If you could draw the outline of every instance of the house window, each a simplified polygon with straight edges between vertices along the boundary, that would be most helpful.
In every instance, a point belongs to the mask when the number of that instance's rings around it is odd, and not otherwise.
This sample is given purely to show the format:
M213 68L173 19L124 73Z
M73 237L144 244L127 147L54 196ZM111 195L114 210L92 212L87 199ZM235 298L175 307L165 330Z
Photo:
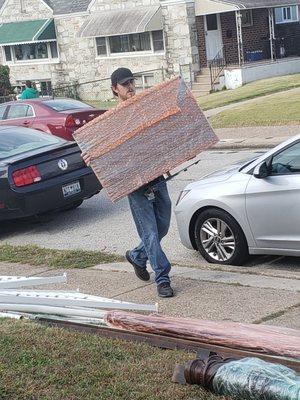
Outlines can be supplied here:
M150 32L145 32L144 33L116 36L109 37L110 51L112 53L136 52L141 51L147 51L151 50Z
M298 6L286 6L288 7L283 7L275 8L275 20L276 24L282 24L286 23L297 22L299 19L298 10Z
M12 60L11 48L10 46L6 46L4 47L5 57L7 62L11 62Z
M107 51L106 38L104 37L98 37L97 39L96 37L97 53L99 55L107 55Z
M58 59L58 53L57 44L54 40L53 42L42 42L38 43L22 44L11 46L4 46L4 50L5 56L7 62L21 62L33 60L52 59Z
M135 76L136 87L137 91L139 91L144 90L153 86L154 84L154 75L152 74L142 74L144 75L139 75Z
M146 53L162 52L164 49L164 40L162 31L155 31L151 32L147 32L124 35L113 36L107 37L97 37L96 40L97 55L101 57L106 56L118 54L127 53L148 52Z
M242 12L241 10L242 22L242 27L246 27L254 25L253 24L253 17L252 10L243 10Z
M153 45L153 49L155 52L159 51L163 51L164 49L164 42L163 31L153 31L152 33Z

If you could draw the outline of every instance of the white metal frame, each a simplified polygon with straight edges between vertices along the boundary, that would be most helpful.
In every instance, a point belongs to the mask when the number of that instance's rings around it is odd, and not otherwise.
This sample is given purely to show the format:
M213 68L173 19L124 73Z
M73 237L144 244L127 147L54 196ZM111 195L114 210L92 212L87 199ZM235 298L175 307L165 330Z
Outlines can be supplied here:
M152 311L156 312L158 308L157 304L153 305L147 304L137 304L129 302L125 302L118 300L94 296L77 292L47 291L34 291L0 290L0 312L1 310L1 304L6 304L41 305L46 306L69 307L73 308L82 307L101 309L137 310L138 311Z
M67 274L62 274L64 275L56 276L41 277L35 276L31 277L19 276L0 276L0 289L14 289L22 287L37 285L51 284L62 283L66 283L67 281Z
M239 10L235 12L236 19L237 37L238 51L239 65L243 65L244 63L244 53L243 44L242 25L242 15L240 10Z
M275 35L274 16L274 10L269 8L268 11L269 24L270 40L270 44L271 58L272 62L276 57L275 40Z

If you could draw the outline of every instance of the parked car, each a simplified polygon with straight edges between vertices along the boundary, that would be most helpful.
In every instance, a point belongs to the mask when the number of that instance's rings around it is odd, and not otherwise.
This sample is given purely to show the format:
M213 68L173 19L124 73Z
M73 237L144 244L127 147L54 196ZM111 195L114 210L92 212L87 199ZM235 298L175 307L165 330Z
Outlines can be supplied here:
M64 210L78 207L84 200L98 193L101 189L101 185L90 168L86 166L81 157L81 152L77 144L30 128L7 126L1 126L0 131L0 221L22 217L37 215L54 210Z
M106 110L97 109L89 105L77 100L57 98L58 99L45 98L39 99L15 101L5 103L0 105L0 126L5 125L22 126L32 128L43 131L68 140L73 140L73 136L74 131L96 117L104 113Z
M205 259L211 263L240 265L244 263L249 254L263 254L300 256L300 135L286 141L263 155L243 165L235 165L207 176L198 181L188 185L180 194L175 211L181 241L188 248L198 250Z

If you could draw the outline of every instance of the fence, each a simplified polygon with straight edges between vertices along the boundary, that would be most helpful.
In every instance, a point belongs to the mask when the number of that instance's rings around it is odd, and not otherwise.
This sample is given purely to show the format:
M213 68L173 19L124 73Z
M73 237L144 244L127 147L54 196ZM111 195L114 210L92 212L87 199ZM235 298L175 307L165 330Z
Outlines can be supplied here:
M0 97L0 104L3 103L15 100L16 96L13 94L9 94L11 95L1 96Z
M74 82L68 85L61 85L53 88L50 95L54 97L69 97L71 98L94 102L96 101L101 102L110 101L114 98L111 89L111 83L110 78L103 78L101 79L93 80L85 82ZM166 68L162 67L163 68L140 71L134 74L136 79L136 87L138 92L154 85L162 82L171 77ZM179 74L189 83L193 82L192 66L189 64L184 65L179 65Z

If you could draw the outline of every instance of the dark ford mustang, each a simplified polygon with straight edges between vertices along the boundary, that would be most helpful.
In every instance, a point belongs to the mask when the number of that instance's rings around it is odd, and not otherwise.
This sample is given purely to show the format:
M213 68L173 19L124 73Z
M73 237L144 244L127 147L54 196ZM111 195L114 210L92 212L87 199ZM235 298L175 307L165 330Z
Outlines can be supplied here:
M84 199L90 198L101 190L101 185L90 168L85 165L81 157L81 152L76 143L66 141L57 137L28 128L9 126L1 126L0 131L0 221L10 219L41 214L52 210L69 209L78 207Z

